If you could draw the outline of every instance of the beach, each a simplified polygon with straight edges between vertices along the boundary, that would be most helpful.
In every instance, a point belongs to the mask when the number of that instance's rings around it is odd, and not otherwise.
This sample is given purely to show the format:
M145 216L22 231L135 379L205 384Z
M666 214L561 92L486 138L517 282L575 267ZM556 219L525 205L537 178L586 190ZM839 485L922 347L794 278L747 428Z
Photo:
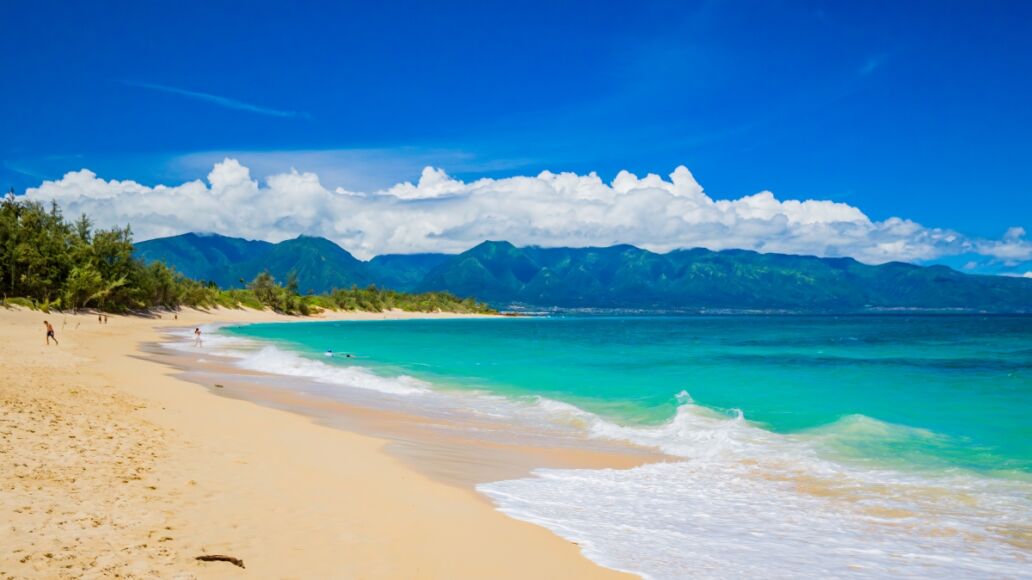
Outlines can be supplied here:
M625 576L594 564L581 554L579 546L537 526L507 517L472 489L428 476L384 450L386 440L323 425L297 413L212 394L210 388L177 378L175 369L149 359L140 346L158 341L164 328L212 324L303 320L250 310L182 311L176 321L170 312L156 317L110 316L108 324L99 324L95 314L79 315L0 309L0 338L4 379L0 386L0 507L0 578L109 576L179 578L259 577L264 578L594 578ZM427 315L330 313L338 319L377 319ZM44 345L43 320L53 323L60 346ZM224 561L198 562L202 555L223 555L241 559L246 569Z
M1029 335L1023 318L861 318L842 320L807 317L462 317L448 314L330 313L317 317L294 317L250 310L184 311L143 317L79 315L0 309L4 380L0 386L0 555L0 579L25 577L508 578L626 577L621 570L657 579L693 577L1022 577L1027 569L1029 550L1026 410ZM60 345L44 345L43 320L51 322ZM203 345L194 345L193 328L203 329ZM965 328L966 342L951 338L957 328ZM203 561L209 555L241 560ZM967 400L963 413L950 401Z
M542 526L574 543L595 563L657 579L749 577L974 577L1019 575L1026 568L1029 544L1026 424L1029 333L1023 317L984 317L640 316L558 314L542 317L250 324L206 327L208 342L202 350L191 346L189 330L171 329L145 352L213 393L299 413L323 424L385 440L384 451L436 480L479 492L506 515Z

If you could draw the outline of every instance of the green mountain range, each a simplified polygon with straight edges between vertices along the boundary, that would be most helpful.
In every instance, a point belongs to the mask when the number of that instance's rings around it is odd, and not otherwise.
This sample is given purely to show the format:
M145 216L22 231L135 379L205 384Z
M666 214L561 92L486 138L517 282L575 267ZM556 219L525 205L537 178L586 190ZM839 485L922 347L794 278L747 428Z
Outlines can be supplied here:
M240 288L263 271L268 271L279 281L284 281L291 270L297 273L302 291L320 292L334 288L348 288L354 285L365 286L374 282L368 263L360 261L338 245L324 238L304 236L274 244L262 241L254 241L211 234L187 234L135 243L135 255L146 262L162 261L191 278L214 282L225 288Z
M944 266L921 266L896 262L871 267L852 259L757 253L752 251L691 249L659 254L627 245L598 248L519 248L507 242L488 241L460 254L384 255L362 262L328 239L304 236L274 244L215 235L186 234L136 243L136 256L146 261L161 260L190 277L213 281L224 287L239 287L265 269L281 281L292 271L297 273L301 290L317 292L371 284L403 291L445 290L462 297L469 296L503 307L515 304L567 308L783 310L799 311L850 312L877 309L955 309L997 312L1032 312L1032 279L966 275Z

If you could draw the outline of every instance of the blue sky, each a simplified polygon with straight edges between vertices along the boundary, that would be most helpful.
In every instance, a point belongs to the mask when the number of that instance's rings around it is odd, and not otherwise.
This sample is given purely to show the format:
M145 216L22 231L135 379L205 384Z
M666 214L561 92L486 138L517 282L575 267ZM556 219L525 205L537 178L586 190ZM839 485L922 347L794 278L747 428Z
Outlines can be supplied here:
M461 179L536 174L542 170L596 172L608 182L621 170L666 175L683 163L716 198L736 198L769 189L782 199L824 199L857 206L874 221L896 216L978 237L998 239L1011 227L1032 228L1032 2L630 2L462 3L150 2L39 2L0 4L0 70L4 71L0 102L0 185L21 190L85 167L108 179L131 179L150 185L201 178L226 155L240 159L258 177L295 168L318 173L324 186L366 191L417 178L423 165L434 165ZM976 270L1022 269L981 260ZM939 260L957 265L971 256L945 256Z

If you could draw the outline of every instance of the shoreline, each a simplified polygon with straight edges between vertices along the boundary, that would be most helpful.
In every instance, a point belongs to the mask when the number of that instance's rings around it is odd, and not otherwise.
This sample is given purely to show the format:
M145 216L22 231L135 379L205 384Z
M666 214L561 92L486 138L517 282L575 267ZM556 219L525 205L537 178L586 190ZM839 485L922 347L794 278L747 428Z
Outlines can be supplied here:
M721 569L754 575L770 568L784 545L801 539L816 540L808 530L825 528L823 546L809 555L828 575L849 570L931 571L942 565L942 572L1004 571L1027 558L1028 529L993 517L992 510L1008 504L1012 513L1023 513L1019 489L969 474L961 486L925 473L890 468L881 475L862 465L821 455L812 437L807 443L743 421L729 421L680 399L677 417L655 427L624 427L573 407L558 412L549 405L549 420L575 420L578 433L577 449L619 432L617 441L655 446L672 454L634 469L604 469L587 465L525 473L493 474L475 487L506 515L546 527L580 546L592 560L611 568L668 577L692 570L701 575ZM367 385L376 391L382 387L358 377L324 372L319 349L311 349L312 340L296 343L319 368L314 371L292 354L295 335L309 333L284 327L276 331L253 333L257 336L283 337L282 351L252 344L225 344L237 366L293 375L317 376L331 384ZM410 393L394 398L392 405L438 417L450 417L453 425L484 431L479 414L448 413L453 406L433 403L448 394L448 379L431 375L434 396ZM527 424L540 426L546 441L553 434L547 426L516 408L484 403L476 394L463 391L462 404L501 418L515 431ZM856 543L893 556L843 554L824 560L839 545ZM700 461L693 459L700 435L712 447L738 450ZM847 420L830 427L846 437L856 425ZM785 524L801 517L809 523L782 535ZM923 555L911 565L900 565L893 561L910 553ZM763 505L775 498L774 504L796 507L763 513ZM971 506L949 517L954 500ZM332 389L314 390L316 396L339 397ZM700 516L684 520L673 505ZM783 571L796 569L790 558L779 563ZM748 556L757 551L770 553L756 562ZM380 334L363 335L364 341L378 342ZM738 558L719 557L728 550L736 550ZM332 337L314 328L310 332L332 341ZM400 371L392 365L386 373L393 378ZM443 449L434 449L434 460L446 454ZM683 538L692 537L695 549L684 544ZM715 528L711 527L732 514L739 514ZM754 513L762 524L741 516ZM483 352L484 362L493 361L492 353ZM582 433L584 414L591 428ZM793 459L786 464L781 452L787 452ZM452 481L466 487L469 480ZM807 449L791 449L797 442Z
M148 359L141 346L160 339L160 327L218 323L421 318L425 313L330 313L326 316L301 318L249 310L181 311L178 319L111 316L108 325L98 325L92 314L43 313L19 309L0 309L0 334L6 346L2 361L12 379L0 387L0 450L17 468L0 473L0 510L10 515L10 525L0 532L0 552L15 556L1 571L16 576L151 575L184 577L235 577L247 573L268 577L572 577L601 578L629 576L594 564L575 545L545 529L505 516L480 494L429 476L398 458L387 440L320 424L304 416L258 404L245 405L176 376L173 369ZM223 554L243 559L246 571L224 562L198 562L196 555ZM61 346L44 347L40 330L45 318L54 324Z
M167 347L168 341L183 338L166 334L161 342L145 343L141 349L154 361L177 370L176 377L200 386L213 395L289 412L306 418L320 425L377 438L385 442L385 451L427 477L473 492L478 499L487 501L487 497L474 490L477 484L527 477L537 468L570 469L628 469L652 462L674 459L655 450L626 443L546 438L538 441L491 440L475 433L489 427L517 427L507 420L482 423L442 418L420 413L418 409L401 409L393 396L372 392L372 396L385 398L378 406L369 401L346 400L305 392L323 385L318 380L246 369L234 364L234 359L209 351L191 352Z

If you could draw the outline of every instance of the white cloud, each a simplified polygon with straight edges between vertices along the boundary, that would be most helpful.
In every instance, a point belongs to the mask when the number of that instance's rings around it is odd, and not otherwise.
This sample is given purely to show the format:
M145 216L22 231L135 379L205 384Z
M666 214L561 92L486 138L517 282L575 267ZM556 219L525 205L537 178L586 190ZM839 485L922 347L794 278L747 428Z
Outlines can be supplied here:
M1032 241L1025 239L1026 230L1022 227L1011 227L1005 233L1002 240L996 241L979 241L976 245L979 253L996 258L1009 266L1013 266L1025 261L1032 259Z
M460 252L486 239L510 241L518 245L595 246L628 243L660 252L685 247L732 248L825 256L851 256L871 264L894 260L916 261L969 252L1012 261L1032 258L1032 248L1022 228L1011 228L1001 240L975 240L946 229L928 228L902 217L873 222L856 206L825 200L779 200L769 190L737 199L715 199L706 194L689 170L679 166L667 179L651 174L641 178L623 170L608 185L597 174L550 173L466 182L450 178L443 170L426 167L417 183L401 183L379 191L357 192L325 188L315 173L294 171L273 175L260 185L240 162L229 158L215 164L207 178L172 186L148 187L132 181L106 181L85 169L28 190L28 198L44 201L56 200L70 216L85 211L101 226L131 223L139 240L194 231L276 241L304 234L326 236L362 258L383 253Z
M423 199L429 199L461 194L465 188L465 184L451 179L443 170L427 166L422 170L418 185L407 182L397 184L382 193L406 200ZM338 192L346 192L342 188L338 188Z

